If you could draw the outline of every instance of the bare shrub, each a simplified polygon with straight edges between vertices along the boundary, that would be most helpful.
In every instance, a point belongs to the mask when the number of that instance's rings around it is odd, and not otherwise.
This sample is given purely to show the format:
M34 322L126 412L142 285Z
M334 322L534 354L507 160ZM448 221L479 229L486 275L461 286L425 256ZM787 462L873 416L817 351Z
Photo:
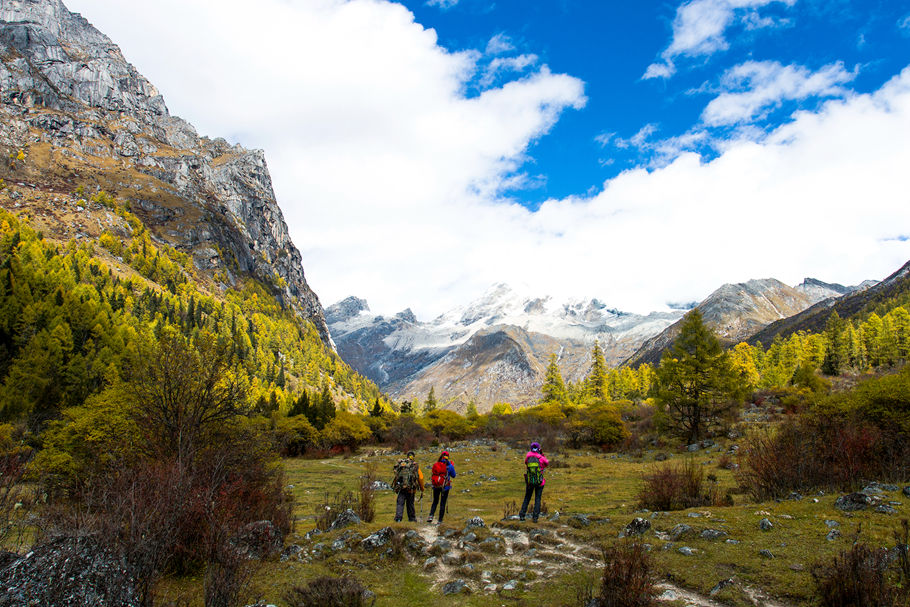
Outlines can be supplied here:
M29 449L11 449L0 455L0 546L11 547L17 547L25 540L26 526L24 520L26 515L34 504L35 500L35 495L33 491L28 491L22 482L27 470L27 466L31 453ZM3 443L2 438L3 426L0 426L0 447Z
M376 463L369 463L366 467L365 474L360 477L359 498L360 498L357 510L358 516L365 522L372 522L375 518L375 509L374 504L375 492L373 484L378 478Z
M645 508L662 511L679 510L693 507L719 504L716 482L706 483L703 471L693 460L689 459L681 466L668 463L659 468L654 473L643 475L644 484L638 495L640 505Z
M370 607L376 600L367 598L367 590L357 579L350 577L344 577L336 578L324 576L312 580L305 586L296 586L286 593L285 600L292 607Z
M650 555L641 543L621 542L603 549L604 568L599 595L595 599L599 607L649 607L656 604L657 590L655 586L657 578Z
M862 543L856 543L849 551L843 551L830 562L816 564L811 571L816 588L817 596L822 607L851 607L859 605L871 607L890 607L899 605L900 591L888 572L890 561L888 551L884 549L874 549Z
M518 506L515 500L511 500L503 503L503 519L507 519L518 514Z
M863 478L888 478L887 470L895 461L906 462L906 449L895 436L885 435L878 429L859 420L832 419L792 419L784 422L775 431L767 430L751 434L745 441L742 467L736 476L739 483L748 488L750 496L757 501L783 497L793 491L804 492L819 488L828 488L838 490L854 490Z

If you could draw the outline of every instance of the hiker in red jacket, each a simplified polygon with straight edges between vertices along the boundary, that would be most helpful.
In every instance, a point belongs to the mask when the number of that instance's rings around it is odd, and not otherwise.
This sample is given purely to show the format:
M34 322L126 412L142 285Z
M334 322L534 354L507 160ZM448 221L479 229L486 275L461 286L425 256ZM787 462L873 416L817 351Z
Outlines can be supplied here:
M549 465L549 461L542 453L539 442L532 442L530 450L526 455L524 460L526 467L526 472L524 476L526 484L526 489L524 499L519 514L519 520L524 521L532 494L535 496L535 503L533 513L533 521L537 523L540 512L542 491L545 484L545 480L543 476L543 470Z
M439 504L438 524L441 524L445 513L448 496L451 488L451 479L456 476L455 468L450 460L448 451L442 451L437 462L434 463L431 470L431 481L433 493L433 500L427 521L427 523L432 523L434 514Z

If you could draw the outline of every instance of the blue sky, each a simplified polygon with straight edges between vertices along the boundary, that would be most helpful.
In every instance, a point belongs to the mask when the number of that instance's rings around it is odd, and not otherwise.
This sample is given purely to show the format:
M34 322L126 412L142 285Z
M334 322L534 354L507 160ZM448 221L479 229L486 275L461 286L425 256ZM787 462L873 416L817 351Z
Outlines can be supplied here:
M190 121L201 134L264 150L280 206L303 259L307 278L326 306L351 294L368 299L374 312L391 314L410 306L424 320L477 297L494 283L505 282L542 296L594 297L621 310L643 312L665 308L668 302L700 301L724 283L772 277L794 286L806 277L845 284L884 278L910 258L910 6L895 0L683 0L627 2L567 0L257 0L161 0L136 4L113 0L66 0L120 46L127 58L161 90L171 112Z
M527 164L520 168L529 175L529 187L512 189L506 193L532 209L548 198L563 198L581 193L630 168L667 162L652 146L664 140L703 131L708 139L690 147L712 159L719 152L710 144L747 125L766 131L786 121L796 109L815 109L822 100L839 96L842 91L827 89L796 98L771 98L753 114L730 124L706 125L701 116L706 106L720 91L747 91L750 81L724 81L724 73L746 62L773 62L814 73L833 65L840 67L843 91L870 92L878 89L910 60L910 5L896 1L801 0L797 1L655 2L504 0L442 0L438 2L407 0L403 3L415 14L417 21L436 30L441 45L451 50L480 49L497 36L504 43L502 52L482 59L481 64L499 58L528 57L526 70L545 64L553 71L567 73L584 80L587 102L583 108L566 112L547 134L532 143ZM700 46L680 44L679 52L667 54L677 69L666 77L645 77L648 66L665 62L664 52L686 33L680 18L684 6L694 14L689 29L696 29L698 20L725 13L729 24L712 38L693 36ZM468 88L489 86L481 70ZM629 141L638 133L648 133L641 146ZM496 82L515 77L516 72L501 72Z

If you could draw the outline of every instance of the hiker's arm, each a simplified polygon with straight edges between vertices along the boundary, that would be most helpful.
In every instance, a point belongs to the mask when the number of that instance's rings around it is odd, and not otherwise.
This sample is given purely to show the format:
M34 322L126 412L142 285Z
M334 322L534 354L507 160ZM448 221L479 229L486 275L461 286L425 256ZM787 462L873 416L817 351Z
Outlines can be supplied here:
M452 463L448 463L447 467L448 471L448 475L453 478L456 477L456 472L454 467Z
M549 464L549 462L547 458L541 454L539 458L541 465L542 468L546 468Z

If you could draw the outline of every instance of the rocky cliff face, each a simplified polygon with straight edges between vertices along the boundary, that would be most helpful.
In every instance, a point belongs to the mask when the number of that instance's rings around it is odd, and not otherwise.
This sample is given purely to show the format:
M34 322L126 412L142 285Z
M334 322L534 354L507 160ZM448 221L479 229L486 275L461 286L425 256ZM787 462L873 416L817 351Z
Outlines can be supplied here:
M268 284L282 301L315 324L326 343L333 346L321 304L305 279L299 252L291 240L276 200L263 152L200 137L189 123L170 114L158 90L128 63L116 45L79 15L71 12L58 0L0 0L0 152L11 159L0 171L7 180L27 182L60 191L71 191L79 185L104 190L133 202L133 211L141 217L156 237L191 254L197 267L228 283L247 273ZM15 160L21 150L25 160Z

